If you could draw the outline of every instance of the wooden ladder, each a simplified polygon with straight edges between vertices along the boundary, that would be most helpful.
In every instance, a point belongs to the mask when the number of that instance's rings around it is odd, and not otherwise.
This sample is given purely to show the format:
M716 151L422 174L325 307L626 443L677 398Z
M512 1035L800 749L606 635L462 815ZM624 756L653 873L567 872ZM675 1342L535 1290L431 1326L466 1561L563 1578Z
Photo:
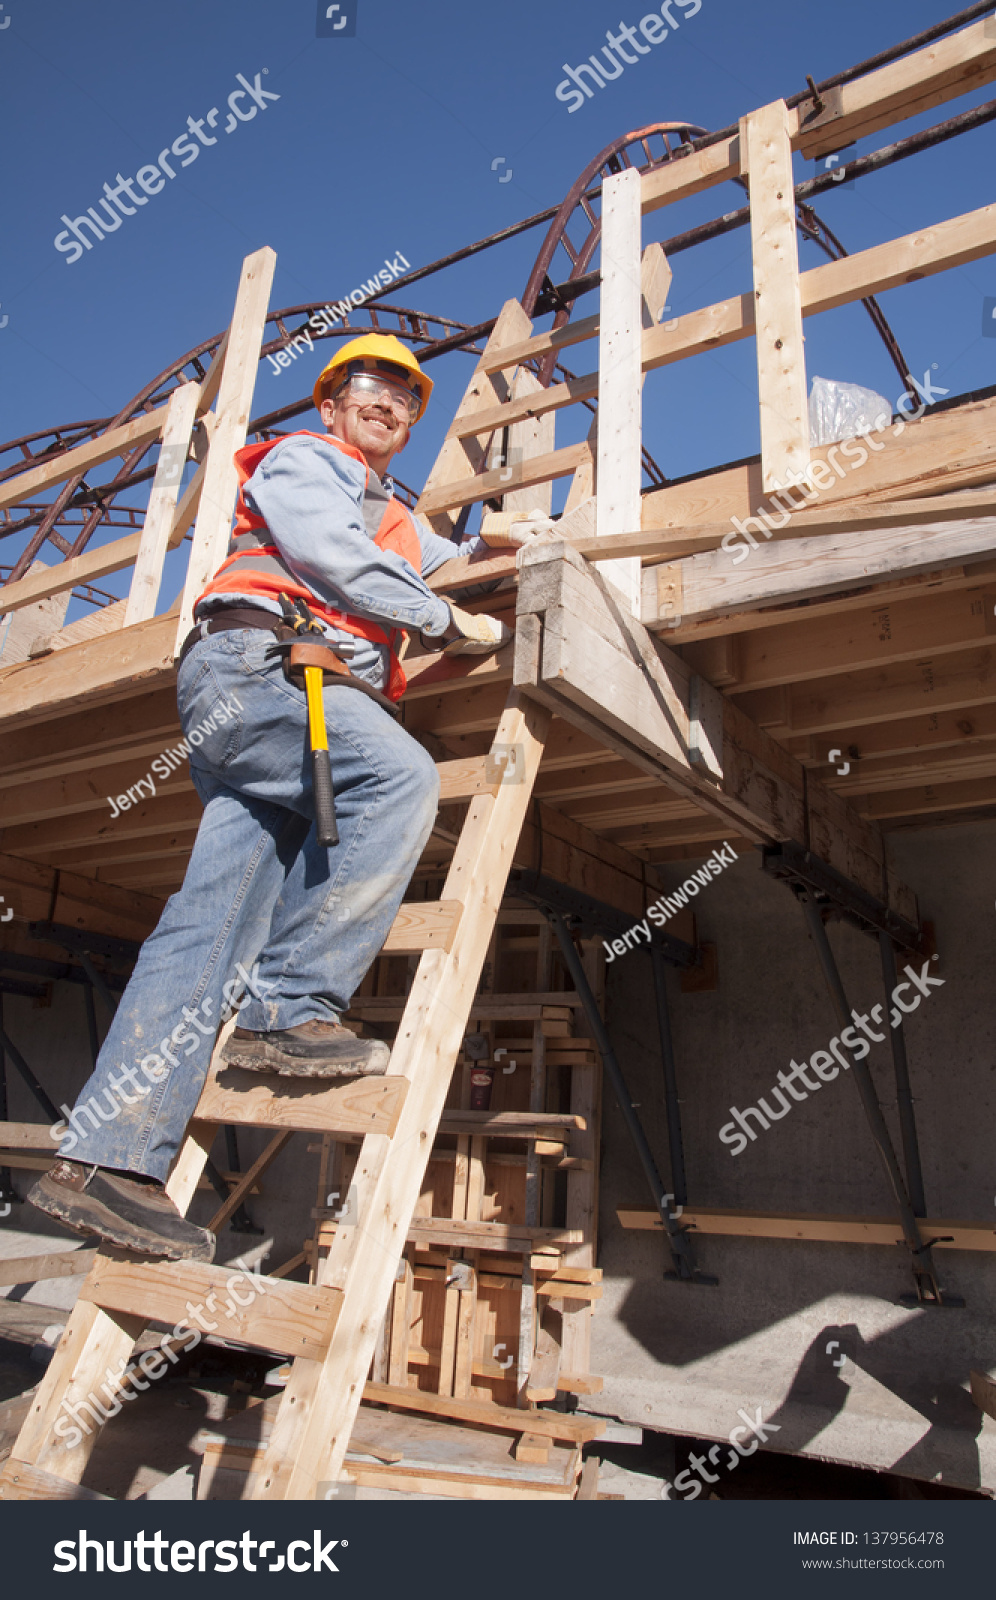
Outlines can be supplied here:
M175 1326L212 1298L210 1314L223 1337L293 1359L292 1369L254 1487L255 1499L311 1499L319 1483L337 1480L474 1000L552 713L511 691L489 755L440 763L441 803L470 802L439 902L403 904L384 950L421 953L385 1078L332 1086L219 1068L217 1053L166 1190L182 1212L188 1210L219 1123L241 1123L273 1129L276 1140L288 1130L364 1135L347 1210L313 1286L264 1276L249 1296L232 1266L154 1261L111 1248L99 1251L0 1479L0 1499L88 1497L77 1487L99 1430L91 1412L83 1414L91 1431L74 1440L73 1411L94 1395L101 1407L129 1386L119 1373L150 1320ZM255 1180L267 1151L238 1188Z

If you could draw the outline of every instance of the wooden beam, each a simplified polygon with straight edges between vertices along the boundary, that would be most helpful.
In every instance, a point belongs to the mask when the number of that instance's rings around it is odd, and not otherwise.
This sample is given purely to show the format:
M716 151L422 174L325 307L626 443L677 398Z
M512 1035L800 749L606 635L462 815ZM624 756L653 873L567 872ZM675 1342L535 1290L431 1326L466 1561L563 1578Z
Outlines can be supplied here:
M801 314L804 318L990 255L996 248L996 206L989 205L806 271L799 276ZM750 337L756 332L753 294L741 294L684 315L643 334L642 363L646 371Z
M483 472L459 482L454 482L424 491L417 508L427 517L490 498L499 498L527 485L540 484L572 473L584 458L586 447L583 443L563 447L549 454L537 456L512 466Z
M601 286L599 348L599 399L597 441L597 488L596 535L601 538L637 527L640 521L641 451L641 345L642 329L640 275L641 241L641 175L633 168L608 177L603 181L601 227ZM604 564L604 576L624 594L634 615L640 612L639 561L629 558Z
M671 160L642 176L641 206L644 212L651 211L740 175L740 137L728 137L702 149L680 156L673 156Z
M996 78L996 37L991 26L992 17L986 17L920 50L843 85L834 94L838 104L815 128L809 125L806 102L795 111L799 130L794 143L804 156L814 158L840 149L843 145L972 91Z
M441 536L449 537L457 520L449 506L434 509L431 500L444 486L476 480L483 471L495 428L505 426L490 420L496 410L509 400L511 376L519 362L513 356L504 354L528 338L532 325L518 301L509 299L503 307L458 407L453 421L438 455L426 479L415 512L425 517ZM471 433L464 430L463 424L476 420L480 413L481 420Z
M97 1254L96 1249L72 1249L40 1256L26 1257L5 1257L0 1260L0 1286L39 1282L88 1273Z
M161 616L114 633L89 640L35 661L24 662L0 672L0 730L5 734L14 725L19 732L28 722L63 716L73 706L94 705L143 687L154 691L176 680L172 668L176 627L175 616Z
M968 710L924 713L897 721L886 721L866 726L844 726L822 736L810 735L790 736L785 739L786 746L806 765L826 763L828 748L838 748L854 762L919 755L929 756L935 751L946 750L969 755L983 743L996 738L996 702Z
M215 420L211 430L210 445L175 639L175 654L190 630L194 603L225 557L239 482L233 455L245 442L276 259L274 251L265 246L244 259L220 382Z
M996 780L991 776L952 782L939 782L915 786L905 789L891 789L883 793L870 795L855 801L856 807L866 816L878 822L906 817L922 816L996 806Z
M208 1308L204 1315L217 1322L222 1337L257 1349L318 1360L327 1350L341 1298L334 1289L260 1277L259 1282L235 1268L185 1261L148 1263L122 1252L120 1258L99 1253L80 1293L80 1300L114 1312L136 1315L170 1325L189 1320L191 1305Z
M840 776L831 763L820 775L836 792L847 796L874 795L878 804L887 805L886 793L921 785L937 786L941 784L962 783L996 776L996 739L977 742L967 749L957 746L902 755L849 760L850 772ZM858 800L858 809L864 811L864 805Z
M0 600L4 613L10 612L123 569L134 564L140 550L142 533L137 532L64 561L57 565L30 573L16 583L7 585L0 589ZM172 550L180 544L195 515L205 470L200 465L174 512L168 538L167 549Z
M180 484L190 448L191 434L201 396L200 387L194 383L184 383L175 389L168 402L158 462L140 540L124 622L128 626L153 616L156 612L163 566L173 525Z
M721 771L701 770L691 763L688 664L659 645L655 651L648 635L599 576L575 552L560 544L548 544L526 554L521 573L517 619L515 683L596 736L641 769L657 776L684 798L722 820L728 830L759 841L806 840L814 852L878 897L883 895L885 863L883 843L878 831L817 780L806 781L801 766L729 700L722 705L722 723L709 734ZM915 914L915 902L907 889L897 887L903 915Z
M843 531L776 545L760 545L746 561L734 565L727 550L705 552L671 565L645 569L653 574L650 606L645 604L643 621L689 625L697 621L775 605L864 584L872 586L877 579L934 572L996 551L996 517L957 521L936 521L921 526L900 525L877 530ZM882 594L883 604L889 604L889 594Z
M363 1394L364 1403L382 1405L390 1409L424 1414L520 1434L525 1424L522 1411L468 1398L453 1398L393 1385L366 1383ZM580 1445L600 1436L608 1424L601 1418L544 1410L528 1415L529 1429L550 1439L564 1439Z
M750 212L763 488L767 492L788 485L792 471L804 473L809 464L809 427L789 113L784 101L780 99L742 119L739 131L743 170L750 182Z
M314 1132L333 1132L344 1135L376 1134L393 1137L408 1089L405 1081L397 1076L361 1079L331 1083L322 1080L290 1079L274 1073L243 1073L236 1067L212 1066L198 1102L196 1117L204 1123L248 1125L268 1129Z
M586 341L597 336L599 324L598 314L584 319L573 320L559 329L533 336L527 336L524 328L516 340L507 339L493 349L486 347L478 366L479 373L490 374L505 370L533 360L552 351L558 351L573 344ZM513 305L519 302L506 302Z
M82 473L116 456L126 456L139 444L150 444L160 436L169 409L164 405L149 412L143 412L129 422L104 432L94 439L55 456L50 460L0 483L0 510L32 499L51 486Z
M874 608L858 608L842 617L804 618L778 627L749 630L738 636L732 676L724 676L723 684L735 693L833 676L956 652L996 634L996 586L990 581L972 588L902 600ZM715 661L727 664L726 640L721 638L682 645L683 657L693 669L716 682Z
M4 905L14 910L17 921L48 920L67 926L141 941L152 931L162 913L162 902L153 896L97 882L93 878L0 854L0 890L4 895Z
M996 662L991 646L933 657L928 653L920 658L870 670L830 674L814 684L802 683L738 695L736 700L750 716L771 727L794 733L816 734L831 731L843 725L855 727L929 713L954 712L996 701Z
M688 1225L699 1234L895 1246L904 1242L900 1222L887 1219L849 1216L788 1214L744 1211L686 1206L682 1214L682 1225ZM953 1221L945 1219L925 1219L921 1225L922 1236L930 1237L937 1248L996 1251L996 1231L987 1223ZM617 1207L619 1223L627 1229L664 1229L659 1213L654 1206L638 1204Z

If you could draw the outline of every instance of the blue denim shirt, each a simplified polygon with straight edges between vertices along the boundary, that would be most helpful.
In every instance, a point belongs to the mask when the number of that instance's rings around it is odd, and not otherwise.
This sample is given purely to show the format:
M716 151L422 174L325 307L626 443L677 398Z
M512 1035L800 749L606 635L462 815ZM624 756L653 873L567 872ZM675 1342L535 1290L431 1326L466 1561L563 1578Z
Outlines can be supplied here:
M399 554L378 548L364 521L363 503L368 470L372 489L391 492L392 485L334 446L312 437L290 436L269 451L243 490L246 505L264 518L270 537L293 574L329 607L347 611L390 628L418 629L430 637L440 637L450 624L450 609ZM352 644L351 671L375 687L384 688L388 679L388 647L361 639L326 624L325 633L336 644ZM476 536L459 546L436 534L416 516L414 520L421 546L423 575L428 576L446 561L475 551L481 541ZM199 617L220 604L242 603L279 613L279 604L258 595L211 596L198 610Z

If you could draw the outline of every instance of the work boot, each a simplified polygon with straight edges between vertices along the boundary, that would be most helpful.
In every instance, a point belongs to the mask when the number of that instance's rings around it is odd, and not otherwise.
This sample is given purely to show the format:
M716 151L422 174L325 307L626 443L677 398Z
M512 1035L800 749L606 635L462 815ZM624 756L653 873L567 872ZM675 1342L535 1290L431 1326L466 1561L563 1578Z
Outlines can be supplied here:
M214 1234L187 1221L166 1194L162 1184L146 1176L61 1160L30 1190L27 1201L76 1233L98 1236L123 1248L176 1260L185 1259L212 1262L216 1243Z
M288 1029L265 1032L236 1028L221 1051L221 1059L225 1064L255 1071L271 1071L288 1076L323 1079L372 1077L384 1075L391 1057L388 1045L378 1040L362 1040L338 1022L312 1020Z

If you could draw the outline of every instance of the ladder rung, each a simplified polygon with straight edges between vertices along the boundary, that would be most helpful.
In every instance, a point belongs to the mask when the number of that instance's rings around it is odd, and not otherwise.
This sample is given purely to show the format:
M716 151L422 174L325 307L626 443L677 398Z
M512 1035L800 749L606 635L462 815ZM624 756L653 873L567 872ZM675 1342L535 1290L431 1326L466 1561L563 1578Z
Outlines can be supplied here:
M212 1067L194 1116L199 1120L228 1124L241 1124L309 1132L393 1135L410 1084L401 1075L362 1079L330 1085L314 1079L300 1079L223 1067L218 1071Z
M500 786L503 770L494 759L487 755L442 761L436 764L440 779L440 805L457 803L470 800L481 794L495 794Z
M488 1111L448 1110L442 1114L438 1129L440 1133L512 1138L528 1138L548 1136L555 1130L565 1134L574 1130L585 1131L587 1124L585 1118L577 1114L516 1112L493 1113Z
M552 1228L513 1224L415 1216L408 1231L407 1241L423 1248L471 1248L528 1253L535 1249L549 1246L558 1249L584 1242L585 1236L582 1230ZM323 1219L320 1223L320 1243L327 1246L336 1230L336 1223Z
M112 1497L65 1479L11 1456L0 1472L0 1501L26 1500L109 1501Z
M580 1007L580 998L574 991L565 993L548 993L478 996L468 1012L471 1018L483 1020L536 1020L546 1018L566 1019L572 1016L575 1008ZM406 1003L404 997L355 996L350 1006L350 1013L374 1021L390 1021L400 1019ZM567 1041L572 1045L594 1047L591 1040L580 1038Z
M427 949L441 949L447 952L451 949L463 908L458 900L403 903L382 947L381 954L419 954Z
M140 1315L149 1320L219 1333L223 1337L252 1347L289 1356L323 1357L328 1347L342 1298L339 1290L253 1276L236 1268L193 1262L136 1262L100 1254L81 1290L80 1299L99 1305L102 1309ZM188 1308L193 1304L199 1316L195 1319Z

